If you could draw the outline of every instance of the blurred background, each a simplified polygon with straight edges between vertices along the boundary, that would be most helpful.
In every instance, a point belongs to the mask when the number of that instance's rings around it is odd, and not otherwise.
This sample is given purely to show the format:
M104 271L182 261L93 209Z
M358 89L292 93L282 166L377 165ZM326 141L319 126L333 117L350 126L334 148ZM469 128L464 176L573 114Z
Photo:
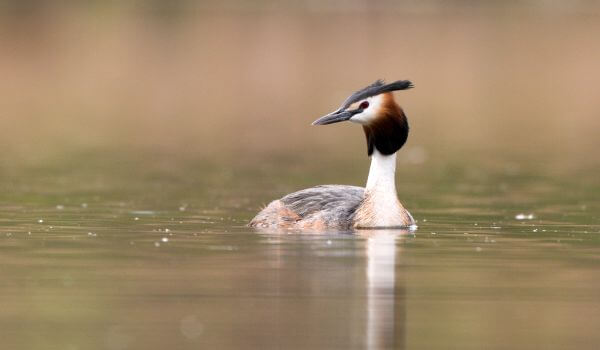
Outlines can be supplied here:
M274 0L243 1L129 0L114 1L0 0L0 338L9 349L270 349L383 349L452 348L471 349L595 349L599 343L600 169L600 2L545 0L474 1ZM377 79L411 79L416 88L395 93L412 126L408 142L398 155L398 193L419 224L416 233L396 232L377 238L377 233L308 235L271 235L249 230L245 225L267 202L293 191L324 183L364 185L369 167L363 131L351 122L313 128L311 121L337 108L349 94Z
M337 107L348 94L378 79L411 79L417 88L396 94L411 122L411 136L400 161L413 164L479 155L478 160L493 163L502 158L537 160L548 170L580 168L584 170L598 164L600 101L597 88L600 82L600 5L594 1L365 1L213 1L161 0L99 1L3 0L0 4L0 141L2 166L7 167L53 162L74 155L101 154L104 158L145 155L158 161L178 157L222 161L225 166L235 161L258 165L266 159L311 159L318 153L326 157L364 162L366 151L361 129L352 124L315 128L309 122Z

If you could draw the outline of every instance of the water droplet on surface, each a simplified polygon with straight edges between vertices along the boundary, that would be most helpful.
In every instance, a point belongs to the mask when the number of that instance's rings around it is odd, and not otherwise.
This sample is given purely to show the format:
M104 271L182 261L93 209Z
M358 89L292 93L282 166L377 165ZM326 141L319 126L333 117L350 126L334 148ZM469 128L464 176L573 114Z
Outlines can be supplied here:
M531 220L535 218L534 214L527 214L522 213L515 215L515 219L520 220Z
M137 215L155 215L156 213L155 211L149 210L133 210L135 211L130 211L130 214Z

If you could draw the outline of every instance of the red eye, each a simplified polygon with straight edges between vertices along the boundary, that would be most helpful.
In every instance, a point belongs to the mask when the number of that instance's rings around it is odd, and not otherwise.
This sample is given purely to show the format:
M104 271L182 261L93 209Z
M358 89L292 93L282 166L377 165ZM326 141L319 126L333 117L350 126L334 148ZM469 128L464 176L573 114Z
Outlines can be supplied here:
M368 101L364 101L359 105L359 109L365 109L369 107L369 103Z

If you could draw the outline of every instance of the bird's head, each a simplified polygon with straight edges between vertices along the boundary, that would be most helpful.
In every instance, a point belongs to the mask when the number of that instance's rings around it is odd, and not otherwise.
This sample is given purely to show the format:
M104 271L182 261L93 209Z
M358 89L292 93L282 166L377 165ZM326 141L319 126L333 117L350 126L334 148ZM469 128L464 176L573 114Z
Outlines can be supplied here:
M401 148L407 140L409 127L406 117L402 109L394 100L392 91L411 89L413 85L409 80L400 80L386 85L382 80L378 80L372 84L350 95L337 110L314 121L311 125L325 125L345 121L350 121L362 125L367 139L368 152L370 156L376 148L383 155L393 154Z

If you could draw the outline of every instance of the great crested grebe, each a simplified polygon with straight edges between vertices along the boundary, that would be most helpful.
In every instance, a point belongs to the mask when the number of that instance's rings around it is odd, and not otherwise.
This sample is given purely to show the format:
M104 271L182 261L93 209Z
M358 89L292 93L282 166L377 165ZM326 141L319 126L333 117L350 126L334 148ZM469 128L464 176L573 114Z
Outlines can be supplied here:
M253 218L248 226L260 228L283 228L320 230L333 229L410 227L415 224L414 219L398 200L395 183L396 153L406 142L409 130L407 119L401 107L395 102L392 91L408 89L414 87L409 80L401 80L386 85L381 79L354 93L346 99L339 109L314 121L312 125L325 125L345 121L350 121L362 125L367 141L368 155L372 158L366 188L344 185L322 185L295 192L273 201Z

